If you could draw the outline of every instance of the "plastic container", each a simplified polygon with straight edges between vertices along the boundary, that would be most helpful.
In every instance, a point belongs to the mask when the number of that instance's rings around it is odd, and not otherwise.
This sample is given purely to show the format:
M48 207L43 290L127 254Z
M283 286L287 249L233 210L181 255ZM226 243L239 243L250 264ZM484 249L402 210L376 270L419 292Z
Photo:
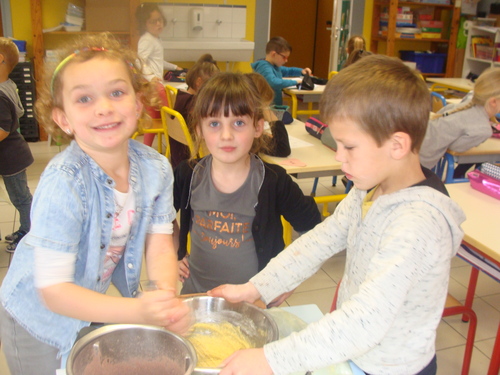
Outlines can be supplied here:
M423 73L435 73L439 74L444 72L446 59L447 55L444 53L432 53L417 51L405 51L401 50L400 55L402 60L405 61L415 62L419 71Z

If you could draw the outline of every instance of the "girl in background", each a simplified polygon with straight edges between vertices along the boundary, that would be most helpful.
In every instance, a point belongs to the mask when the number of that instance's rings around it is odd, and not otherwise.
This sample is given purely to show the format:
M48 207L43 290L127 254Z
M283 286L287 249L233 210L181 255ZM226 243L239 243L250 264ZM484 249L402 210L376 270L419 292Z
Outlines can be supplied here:
M476 80L473 91L467 94L459 104L449 104L431 116L420 152L420 159L423 166L429 168L433 168L448 149L457 152L463 152L482 143L491 136L493 131L492 125L496 114L500 113L500 67L486 69ZM459 165L456 171L455 177L462 177L472 164Z
M34 195L31 230L19 243L0 291L0 338L11 374L55 375L57 369L62 368L79 331L91 322L148 324L162 326L179 333L187 330L189 309L176 297L177 265L172 235L175 211L172 205L173 174L167 159L150 148L130 139L136 129L138 119L144 115L143 105L151 96L150 84L144 81L142 73L136 64L137 56L123 47L109 34L99 34L77 40L61 53L61 60L52 74L45 74L48 82L37 103L37 115L49 134L64 134L73 140L69 147L52 159L43 173ZM155 281L158 290L142 292L139 284L143 257L145 257L149 279ZM112 281L124 297L109 296L105 294Z
M258 91L263 105L264 125L264 131L262 136L265 138L265 142L271 147L265 153L272 156L287 157L291 152L288 134L285 125L282 120L277 117L274 111L270 108L274 97L274 92L264 77L258 73L248 73L248 75L252 80Z
M366 42L363 36L359 35L355 35L351 36L347 43L346 52L350 55L354 50L358 49L362 50L366 50Z
M144 65L144 75L146 79L155 83L161 101L160 106L168 104L163 83L163 74L164 70L183 70L175 64L164 61L164 48L161 43L160 35L166 25L166 21L157 4L149 3L142 3L137 10L136 15L140 38L138 42L138 54ZM150 116L155 119L162 118L158 106L151 106L146 108ZM154 140L156 134L152 133L144 134L144 144L151 146Z
M186 81L188 88L186 91L182 90L178 90L173 110L174 109L182 115L188 126L190 122L190 114L194 97L202 85L211 77L220 72L211 55L207 54L202 56L203 60L200 59L192 68L190 68L186 76ZM170 159L173 169L182 161L190 158L190 152L188 147L184 144L170 137L169 141L171 149L171 157Z
M304 195L299 187L281 166L265 163L256 154L266 148L262 136L264 124L263 108L259 93L249 76L236 73L219 73L206 82L197 95L193 109L190 131L197 147L203 140L211 154L199 160L184 161L175 169L174 206L181 211L179 258L179 277L184 283L181 294L203 292L228 281L247 281L261 269L284 248L281 214L299 232L309 231L320 221L320 215L313 198ZM190 254L187 258L187 237L189 231L191 235Z

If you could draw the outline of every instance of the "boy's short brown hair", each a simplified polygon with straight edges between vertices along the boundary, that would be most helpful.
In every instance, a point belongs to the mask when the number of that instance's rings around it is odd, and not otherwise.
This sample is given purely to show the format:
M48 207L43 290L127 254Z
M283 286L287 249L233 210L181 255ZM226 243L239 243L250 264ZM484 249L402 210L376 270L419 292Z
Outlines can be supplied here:
M343 118L347 118L355 122L374 139L379 146L396 132L408 133L412 141L411 147L413 152L418 152L425 136L431 108L430 94L426 84L417 72L407 67L400 59L379 55L371 55L363 58L354 64L342 70L329 81L320 100L320 113L325 122L329 124Z
M0 52L4 57L4 61L10 73L19 62L19 51L17 47L13 41L8 38L0 37Z
M279 37L274 37L270 39L266 45L266 54L268 54L273 51L278 53L291 52L292 52L292 48L290 44L282 37L277 36Z

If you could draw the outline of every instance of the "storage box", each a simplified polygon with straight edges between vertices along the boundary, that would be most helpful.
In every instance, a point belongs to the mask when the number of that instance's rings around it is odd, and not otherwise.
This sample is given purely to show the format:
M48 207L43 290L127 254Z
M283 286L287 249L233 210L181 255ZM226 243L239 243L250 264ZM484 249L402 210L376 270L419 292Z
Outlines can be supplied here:
M89 31L129 31L130 25L130 15L129 2L121 0L86 0L85 12L86 30Z
M431 53L415 51L400 51L400 56L403 61L408 61L415 62L419 71L423 73L443 73L445 68L446 57L447 55L443 53Z

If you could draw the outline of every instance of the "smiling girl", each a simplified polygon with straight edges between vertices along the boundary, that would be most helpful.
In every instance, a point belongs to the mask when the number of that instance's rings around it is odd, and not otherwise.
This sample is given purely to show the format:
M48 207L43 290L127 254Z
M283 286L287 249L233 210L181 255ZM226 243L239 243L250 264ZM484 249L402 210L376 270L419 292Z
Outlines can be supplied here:
M143 103L148 101L149 84L145 83L136 64L137 58L131 51L124 49L107 33L80 39L61 53L61 61L48 77L48 82L37 103L37 114L49 134L64 134L74 141L49 163L42 176L34 197L32 214L32 228L19 244L14 258L0 290L0 338L11 374L53 374L62 367L79 331L93 322L154 324L180 333L188 326L188 309L175 295L177 263L172 236L175 211L172 205L173 175L167 159L150 148L130 139L143 112ZM142 293L139 299L142 260L144 255L150 280L155 280L159 290ZM105 295L112 281L124 298Z

